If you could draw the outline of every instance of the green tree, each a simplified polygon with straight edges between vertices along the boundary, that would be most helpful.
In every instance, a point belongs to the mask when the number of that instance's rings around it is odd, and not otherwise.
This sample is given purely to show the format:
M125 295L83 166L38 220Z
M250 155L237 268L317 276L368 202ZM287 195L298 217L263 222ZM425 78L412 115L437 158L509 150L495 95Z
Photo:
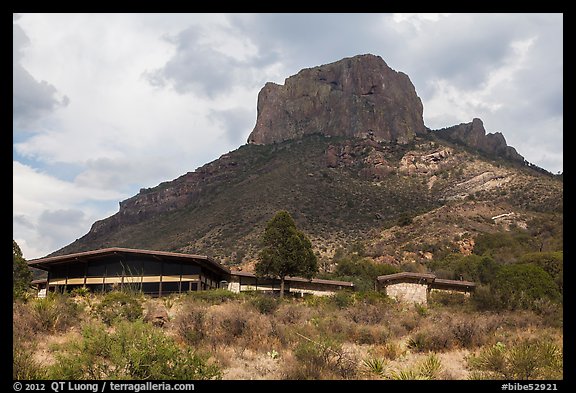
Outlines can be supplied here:
M502 266L496 274L493 282L491 286L493 291L500 299L504 307L510 309L515 309L522 308L527 309L532 307L535 300L547 298L555 302L561 301L561 295L552 277L541 267L531 263L526 264L515 264Z
M298 230L293 219L287 211L279 211L268 223L263 235L262 240L264 248L259 252L258 261L255 267L256 275L262 277L280 278L281 283L280 296L283 297L286 276L302 276L307 278L311 278L318 272L317 259L312 249L312 244L306 235L302 232Z
M13 294L14 298L22 296L28 289L30 284L32 275L26 261L23 257L22 252L20 248L15 240L13 240Z

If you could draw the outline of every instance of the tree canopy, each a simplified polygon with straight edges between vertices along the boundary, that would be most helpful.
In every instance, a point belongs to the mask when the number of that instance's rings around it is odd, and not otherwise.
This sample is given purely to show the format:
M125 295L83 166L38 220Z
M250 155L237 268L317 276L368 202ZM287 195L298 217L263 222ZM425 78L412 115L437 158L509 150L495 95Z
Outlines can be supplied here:
M31 281L32 275L26 261L23 257L22 252L20 248L15 240L13 240L13 295L15 298L23 295L28 289Z
M262 277L278 277L281 281L281 289L280 296L283 296L285 276L301 276L307 278L312 278L318 271L317 259L312 249L312 244L306 235L298 229L291 215L286 211L279 211L275 215L267 224L262 239L263 247L259 254L257 263L255 267L256 275Z

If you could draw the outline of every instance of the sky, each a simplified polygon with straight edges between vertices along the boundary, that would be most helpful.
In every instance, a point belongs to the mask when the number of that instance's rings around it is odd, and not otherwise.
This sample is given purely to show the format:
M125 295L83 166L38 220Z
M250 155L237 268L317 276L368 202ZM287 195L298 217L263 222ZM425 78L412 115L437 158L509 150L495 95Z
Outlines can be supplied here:
M93 223L117 213L120 202L149 187L177 178L245 144L255 124L258 91L269 81L281 84L300 70L367 53L380 56L393 69L408 74L424 106L424 124L433 130L482 118L487 132L502 132L507 142L529 161L553 173L563 172L563 14L202 14L13 14L13 236L27 260L45 256L85 235Z

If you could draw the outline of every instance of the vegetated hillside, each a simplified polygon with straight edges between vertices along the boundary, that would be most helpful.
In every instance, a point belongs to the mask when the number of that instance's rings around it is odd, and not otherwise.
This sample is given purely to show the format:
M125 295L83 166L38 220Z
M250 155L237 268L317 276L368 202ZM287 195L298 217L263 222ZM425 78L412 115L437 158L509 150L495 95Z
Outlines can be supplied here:
M473 238L479 233L505 229L506 223L529 230L536 220L553 221L562 215L563 183L554 176L536 171L525 165L487 157L464 147L437 138L431 133L408 144L377 142L369 138L359 139L332 138L315 135L271 145L245 145L200 168L173 181L148 189L121 203L120 213L94 224L88 234L54 254L61 254L111 246L116 246L208 254L227 264L246 262L254 257L259 248L259 238L267 221L280 209L288 210L300 228L309 235L318 254L324 258L331 258L337 249L359 242L371 247L371 256L393 257L397 263L403 258L397 251L410 242L414 252L435 251L430 249L434 244L459 243L455 237ZM508 214L500 219L491 219L501 214Z

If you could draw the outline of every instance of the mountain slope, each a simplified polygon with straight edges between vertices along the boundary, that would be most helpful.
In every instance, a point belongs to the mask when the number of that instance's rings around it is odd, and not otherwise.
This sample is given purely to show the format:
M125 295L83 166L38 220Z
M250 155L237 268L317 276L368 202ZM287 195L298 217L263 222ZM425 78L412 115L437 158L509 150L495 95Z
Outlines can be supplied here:
M501 133L487 134L480 119L435 131L423 127L421 102L407 75L394 71L378 56L362 55L302 71L287 79L284 86L266 84L258 98L258 118L249 143L192 172L149 189L143 189L136 195L120 203L119 213L93 224L88 234L52 254L56 255L113 246L208 254L227 264L245 263L253 259L259 248L259 238L267 221L279 210L288 210L300 228L309 235L320 257L329 260L337 249L356 243L364 244L375 259L395 263L426 253L441 252L447 248L466 251L479 233L518 228L529 231L545 226L562 227L563 179L531 165L507 143Z
M559 214L562 210L562 182L549 175L539 173L527 167L501 160L494 161L433 138L420 138L414 143L405 145L378 143L368 139L327 138L318 134L298 140L272 145L246 145L193 172L140 193L122 203L120 211L113 216L96 223L88 234L57 252L60 254L110 246L132 247L171 251L205 253L229 263L236 263L254 256L258 248L258 239L266 223L278 209L286 209L291 212L299 227L309 234L318 252L328 257L338 248L357 241L367 241L379 237L382 230L395 226L401 217L427 213L446 206L478 204L482 201L490 201L483 217L494 216L512 211L529 216L536 214ZM435 226L419 227L419 231L441 233ZM490 231L491 225L486 225L477 231Z

